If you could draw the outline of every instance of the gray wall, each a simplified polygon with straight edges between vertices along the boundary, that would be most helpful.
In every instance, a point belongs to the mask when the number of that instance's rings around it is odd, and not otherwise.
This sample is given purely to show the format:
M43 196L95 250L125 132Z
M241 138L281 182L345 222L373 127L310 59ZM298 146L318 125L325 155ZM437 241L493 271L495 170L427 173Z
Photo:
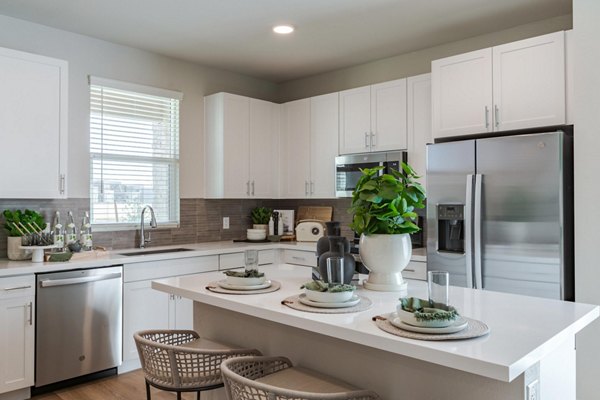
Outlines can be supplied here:
M180 131L180 161L181 197L186 198L203 197L203 164L201 156L203 152L203 96L210 94L225 91L267 100L275 100L278 86L269 82L234 73L213 69L140 50L0 15L0 46L62 59L69 61L69 128L68 173L69 187L68 194L71 199L89 197L89 98L88 75L125 81L184 92L184 98L181 104Z
M598 256L598 230L600 226L600 190L598 184L598 173L600 169L600 158L598 154L600 147L600 49L598 42L600 35L600 0L573 0L574 29L573 34L574 93L575 150L575 229L576 301L595 304L600 304L600 264ZM587 400L598 399L600 395L600 321L596 321L577 336L577 371L578 387L577 398Z
M572 15L566 15L524 25L501 31L450 43L359 65L314 76L287 82L280 84L279 91L279 100L283 102L362 86L430 72L432 60L493 46L535 36L572 28Z

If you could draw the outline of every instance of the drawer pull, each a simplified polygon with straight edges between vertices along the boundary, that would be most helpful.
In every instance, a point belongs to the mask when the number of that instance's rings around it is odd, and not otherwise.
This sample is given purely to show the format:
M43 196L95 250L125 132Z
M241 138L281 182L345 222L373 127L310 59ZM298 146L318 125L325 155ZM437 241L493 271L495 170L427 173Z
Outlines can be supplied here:
M302 257L296 256L292 256L292 259L302 261L306 261L306 259Z
M22 286L14 287L4 288L5 291L10 291L17 290L28 289L32 287L31 285L26 285L28 286Z
M402 271L409 272L417 272L413 269L406 269L406 268Z

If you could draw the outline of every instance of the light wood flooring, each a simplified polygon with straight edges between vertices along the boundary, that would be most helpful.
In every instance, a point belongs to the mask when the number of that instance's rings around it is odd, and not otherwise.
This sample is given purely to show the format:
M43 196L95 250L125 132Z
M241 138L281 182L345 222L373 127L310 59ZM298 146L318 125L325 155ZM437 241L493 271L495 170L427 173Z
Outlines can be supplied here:
M141 400L146 400L144 377L141 370L136 370L127 373L97 380L45 394L32 397L32 400ZM176 398L176 394L172 392L165 392L151 387L152 400L170 400ZM196 393L183 393L182 398L186 400L191 400L196 398ZM209 391L202 393L201 399L211 399L216 394ZM224 389L218 389L219 392Z

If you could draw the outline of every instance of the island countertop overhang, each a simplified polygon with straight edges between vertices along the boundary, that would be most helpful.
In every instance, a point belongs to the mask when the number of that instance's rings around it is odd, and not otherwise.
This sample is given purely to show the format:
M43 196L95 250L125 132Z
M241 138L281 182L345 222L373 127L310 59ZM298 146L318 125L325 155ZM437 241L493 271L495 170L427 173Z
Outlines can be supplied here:
M207 273L160 280L152 283L153 288L199 302L297 328L337 338L358 344L456 369L506 382L510 382L552 352L566 341L574 339L575 334L599 316L600 312L597 306L454 287L451 288L450 299L463 315L484 321L490 326L491 332L487 336L469 340L437 342L412 340L391 335L378 329L371 320L373 316L392 312L397 302L398 293L368 291L361 288L359 292L373 300L373 308L360 313L346 314L320 314L297 311L281 304L281 300L288 296L300 293L300 285L310 279L310 268L280 264L261 268L270 278L282 282L282 287L279 291L258 295L230 295L213 293L205 288L208 283L224 278L221 272ZM409 296L426 297L426 283L418 281L409 281Z

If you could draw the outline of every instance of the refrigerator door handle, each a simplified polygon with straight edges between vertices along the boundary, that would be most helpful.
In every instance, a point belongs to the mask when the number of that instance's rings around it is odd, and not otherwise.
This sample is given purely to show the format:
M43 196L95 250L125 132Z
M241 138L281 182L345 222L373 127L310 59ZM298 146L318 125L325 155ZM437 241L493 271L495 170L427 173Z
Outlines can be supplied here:
M475 288L479 289L483 289L482 274L482 253L481 244L482 240L481 236L482 232L482 186L483 174L476 174L475 177L474 210L473 233L474 240L473 241L473 245L475 281Z
M466 175L466 196L464 220L465 226L465 234L464 241L465 239L466 279L468 288L473 288L473 262L472 239L472 230L473 200L473 174Z

